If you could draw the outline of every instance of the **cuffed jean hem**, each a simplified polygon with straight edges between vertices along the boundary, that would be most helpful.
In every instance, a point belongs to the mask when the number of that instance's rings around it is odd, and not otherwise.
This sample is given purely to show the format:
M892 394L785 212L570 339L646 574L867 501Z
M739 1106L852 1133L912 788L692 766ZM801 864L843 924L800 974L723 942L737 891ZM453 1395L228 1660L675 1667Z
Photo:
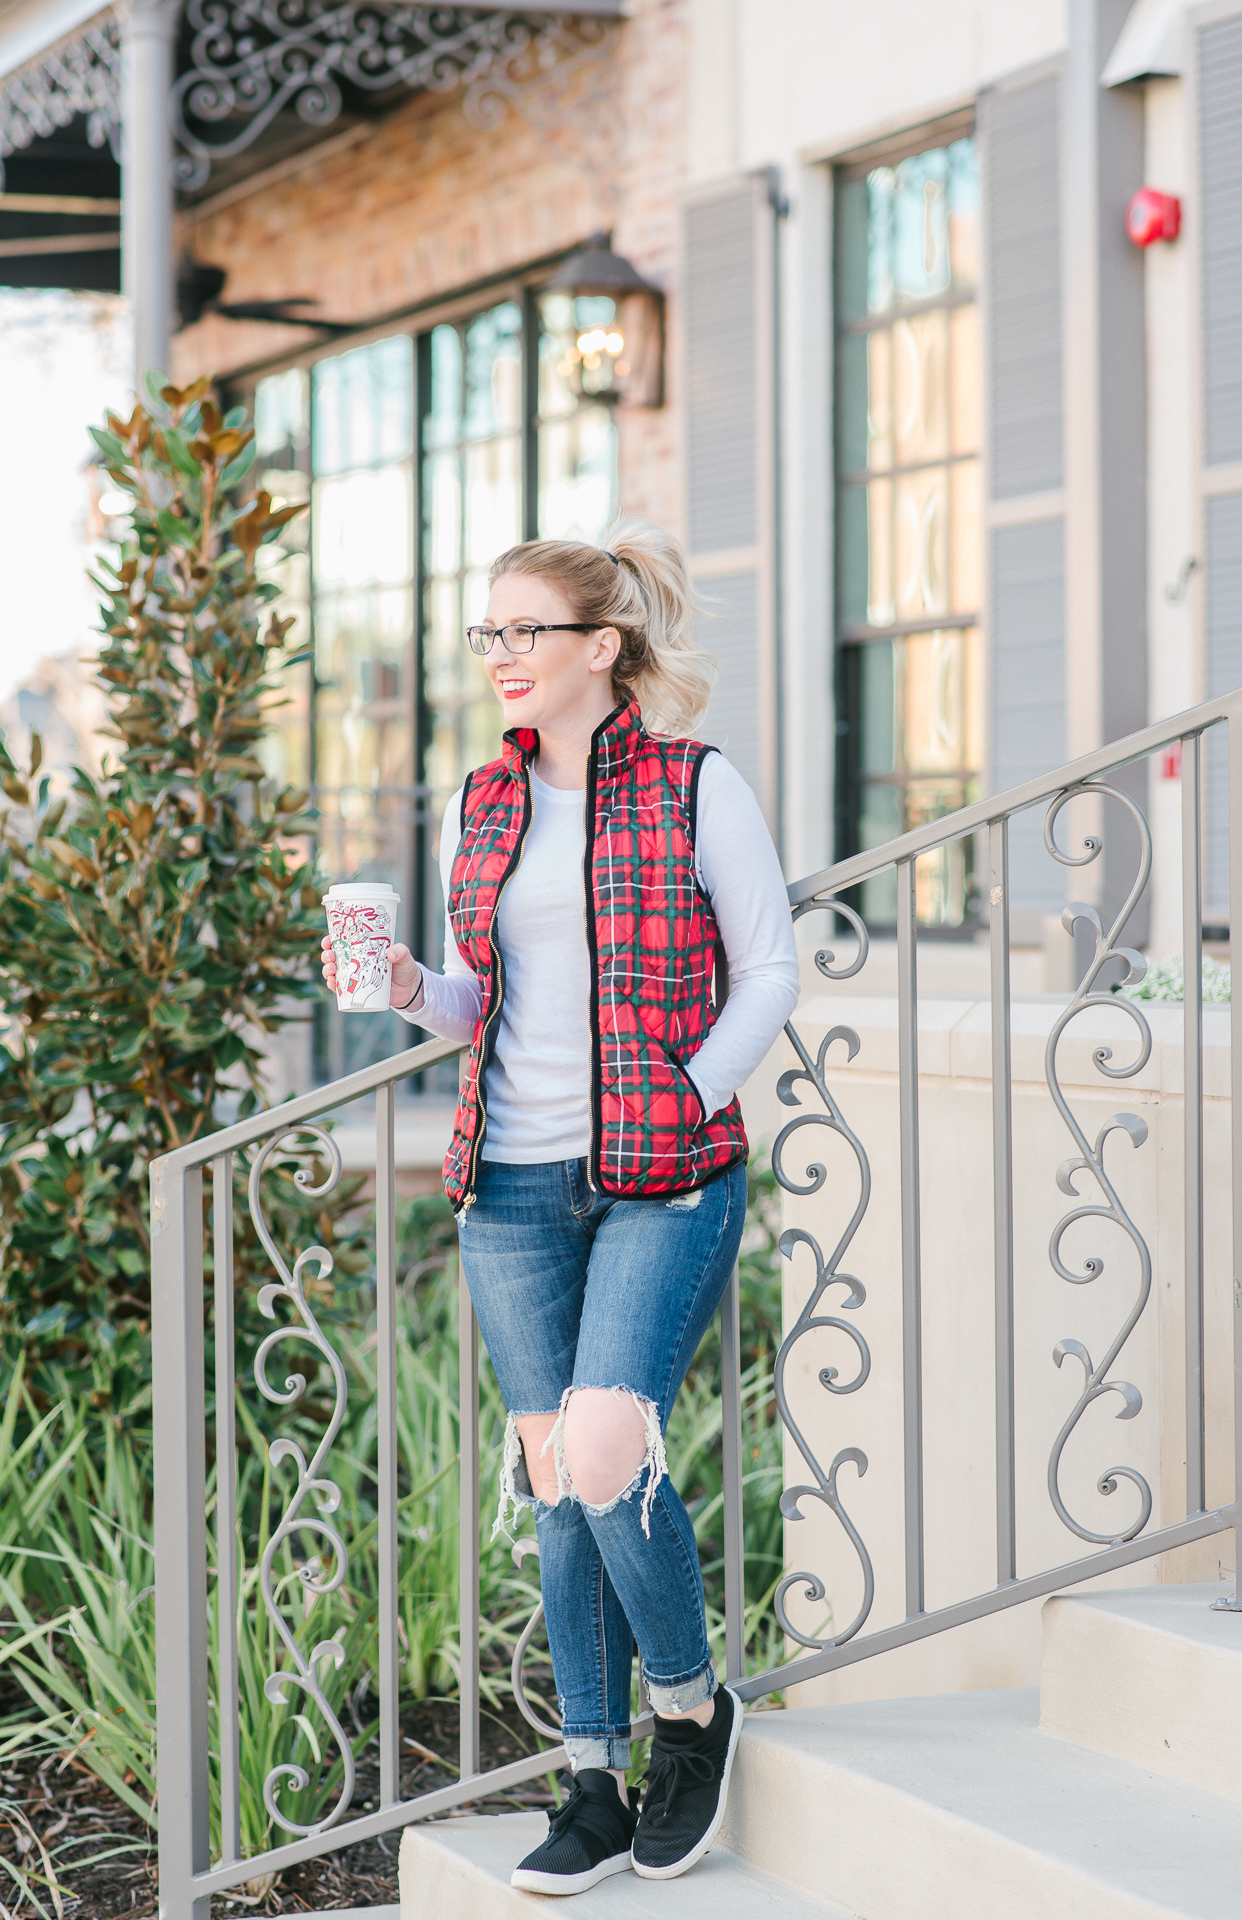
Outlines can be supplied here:
M562 1734L562 1740L569 1758L571 1769L575 1774L586 1769L626 1769L631 1763L631 1741L629 1735L602 1735L578 1736Z
M653 1709L656 1713L669 1717L698 1708L713 1698L718 1685L714 1670L709 1665L703 1672L685 1681L663 1685L657 1682L644 1670L644 1684Z

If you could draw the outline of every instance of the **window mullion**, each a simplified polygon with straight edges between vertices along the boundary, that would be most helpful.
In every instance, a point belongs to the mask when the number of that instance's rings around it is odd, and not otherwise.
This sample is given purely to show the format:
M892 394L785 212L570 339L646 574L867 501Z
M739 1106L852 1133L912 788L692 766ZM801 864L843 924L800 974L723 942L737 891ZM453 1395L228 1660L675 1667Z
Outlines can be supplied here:
M524 290L522 318L522 524L524 541L540 538L539 509L539 383L540 317L537 291L529 287Z

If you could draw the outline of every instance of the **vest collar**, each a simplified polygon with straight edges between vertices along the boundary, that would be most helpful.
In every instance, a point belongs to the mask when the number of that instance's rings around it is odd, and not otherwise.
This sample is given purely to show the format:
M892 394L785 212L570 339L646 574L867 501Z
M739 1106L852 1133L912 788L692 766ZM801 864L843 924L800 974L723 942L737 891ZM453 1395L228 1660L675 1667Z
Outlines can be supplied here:
M635 758L647 735L637 702L631 699L613 710L593 733L591 747L591 754L599 779L614 777ZM534 729L516 728L505 732L503 739L503 760L511 775L523 774L538 751L538 733Z

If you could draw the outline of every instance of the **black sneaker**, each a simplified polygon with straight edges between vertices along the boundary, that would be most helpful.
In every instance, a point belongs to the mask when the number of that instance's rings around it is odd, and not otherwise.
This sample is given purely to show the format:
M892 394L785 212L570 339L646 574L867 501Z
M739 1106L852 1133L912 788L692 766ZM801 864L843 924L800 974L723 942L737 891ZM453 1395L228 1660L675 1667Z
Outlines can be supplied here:
M652 1879L674 1878L688 1870L707 1852L724 1819L729 1776L742 1726L744 1708L735 1694L727 1687L717 1689L713 1720L703 1729L691 1721L673 1721L657 1716L648 1769L647 1786L632 1847L633 1867L641 1877Z
M573 1794L558 1812L549 1812L550 1831L544 1842L521 1862L511 1875L512 1887L549 1895L567 1895L585 1891L607 1877L631 1868L631 1850L637 1819L636 1809L622 1805L615 1778L606 1770L584 1769L575 1777Z

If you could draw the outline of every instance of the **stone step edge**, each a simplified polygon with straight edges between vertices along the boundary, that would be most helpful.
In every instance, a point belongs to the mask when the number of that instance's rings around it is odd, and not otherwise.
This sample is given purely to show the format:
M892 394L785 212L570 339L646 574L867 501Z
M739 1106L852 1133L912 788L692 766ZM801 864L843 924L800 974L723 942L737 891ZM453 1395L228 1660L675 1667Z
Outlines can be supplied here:
M917 1908L921 1920L993 1920L1002 1902L1011 1920L1057 1915L1062 1920L1210 1920L1227 1909L1202 1905L1205 1888L1166 1890L1112 1879L1109 1860L1091 1861L1071 1843L1063 1850L1042 1844L1039 1837L984 1816L977 1806L943 1804L908 1781L898 1781L845 1752L806 1752L773 1739L780 1716L763 1717L770 1738L741 1744L721 1841L731 1850L803 1894L811 1892L874 1920L904 1920ZM1034 1689L1019 1689L1031 1708L1028 1738L1039 1743L1038 1773L1063 1749L1071 1791L1084 1784L1073 1776L1099 1769L1102 1800L1114 1791L1105 1771L1115 1769L1146 1781L1154 1795L1166 1789L1212 1809L1217 1827L1226 1822L1227 1877L1242 1881L1242 1830L1232 1826L1232 1803L1181 1782L1165 1782L1150 1772L1043 1734L1034 1726ZM865 1715L867 1708L911 1708L922 1718L934 1707L1002 1699L996 1692L897 1702L889 1700L821 1710L824 1718ZM950 1747L962 1740L962 1727L949 1723L943 1734ZM824 1807L836 1808L840 1838L823 1819ZM1219 1832L1208 1875L1221 1873ZM1021 1804L1022 1782L1015 1778L1013 1804Z
M593 1919L619 1902L629 1920L640 1910L662 1919L674 1912L690 1912L701 1920L710 1913L712 1920L749 1920L757 1912L785 1916L785 1920L856 1920L846 1908L767 1871L716 1842L702 1861L674 1886L622 1873L573 1898L572 1912ZM537 1907L548 1913L548 1898L511 1889L507 1875L527 1845L536 1842L539 1830L533 1824L518 1846L506 1848L503 1866L497 1864L494 1844L504 1822L532 1820L530 1815L512 1814L412 1824L403 1833L402 1854L403 1914L432 1920L431 1910L417 1893L451 1895L445 1879L459 1879L458 1893L469 1893L469 1905L452 1902L452 1914L484 1915L499 1911L514 1913ZM429 1841L434 1848L434 1883L419 1890L406 1885L407 1861ZM492 1858L481 1857L467 1846L472 1834L491 1843L480 1850Z
M1210 1600L1228 1592L1230 1583L1196 1583L1188 1586L1053 1596L1044 1606L1040 1693L1040 1727L1047 1735L1122 1760L1199 1790L1242 1802L1242 1619L1231 1613L1212 1614Z

